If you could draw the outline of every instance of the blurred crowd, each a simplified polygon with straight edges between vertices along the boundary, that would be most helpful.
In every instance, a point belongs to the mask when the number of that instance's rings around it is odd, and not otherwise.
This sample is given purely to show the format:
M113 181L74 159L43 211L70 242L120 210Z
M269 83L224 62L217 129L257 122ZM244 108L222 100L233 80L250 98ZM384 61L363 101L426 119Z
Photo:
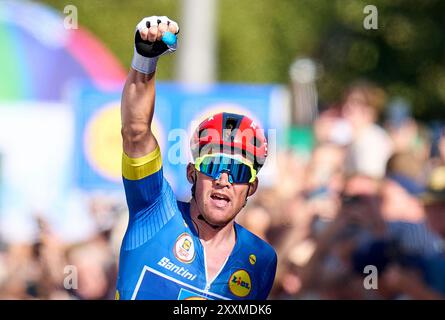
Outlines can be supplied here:
M443 250L445 241L445 130L439 125L429 128L410 117L409 108L398 100L390 105L385 91L372 83L360 80L347 88L340 101L322 110L313 127L315 142L309 159L295 150L280 154L279 161L280 183L268 190L262 189L240 218L240 222L268 241L277 249L279 261L276 279L270 298L275 299L445 299L445 254Z
M346 89L340 102L322 109L313 126L314 144L309 158L294 149L280 151L277 158L277 183L261 187L237 219L239 223L276 247L279 261L276 279L269 299L445 299L445 128L424 126L410 116L409 110L396 104L388 109L388 98L383 89L367 82L356 82ZM37 239L31 242L10 242L2 240L0 250L0 299L114 299L120 245L128 221L126 205L121 198L94 195L89 198L88 214L94 223L94 232L83 241L66 243L52 229L42 216L34 215L39 228Z
M9 233L3 229L0 253L0 299L42 299L71 300L114 299L120 246L128 221L127 210L120 197L94 194L85 200L88 204L87 211L87 219L91 220L92 224L91 228L83 228L84 235L69 238L60 233L46 218L37 213L33 216L37 227L36 235L26 241L11 240L5 236ZM80 213L78 219L85 219Z

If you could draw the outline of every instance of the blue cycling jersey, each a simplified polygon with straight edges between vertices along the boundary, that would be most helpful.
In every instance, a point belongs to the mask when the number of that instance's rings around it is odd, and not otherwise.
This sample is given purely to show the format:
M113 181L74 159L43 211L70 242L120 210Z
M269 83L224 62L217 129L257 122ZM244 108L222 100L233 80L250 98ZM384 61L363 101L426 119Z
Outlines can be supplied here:
M206 272L205 252L191 220L189 203L178 202L170 186L163 176L161 156L159 148L142 158L132 159L123 154L123 178L129 213L129 224L121 247L116 295L116 299L163 299L167 300L204 299L266 299L271 289L275 275L277 259L274 249L268 244L239 225L235 223L236 241L234 248L218 274L212 279L208 279Z

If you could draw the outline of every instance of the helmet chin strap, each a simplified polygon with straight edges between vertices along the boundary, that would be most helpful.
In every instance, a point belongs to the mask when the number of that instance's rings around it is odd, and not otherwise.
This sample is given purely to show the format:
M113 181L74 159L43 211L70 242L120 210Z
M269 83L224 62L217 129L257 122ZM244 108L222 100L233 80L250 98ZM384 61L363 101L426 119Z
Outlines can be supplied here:
M248 198L251 185L249 182L248 187L248 189L246 194L245 201L243 205L243 208L246 206Z

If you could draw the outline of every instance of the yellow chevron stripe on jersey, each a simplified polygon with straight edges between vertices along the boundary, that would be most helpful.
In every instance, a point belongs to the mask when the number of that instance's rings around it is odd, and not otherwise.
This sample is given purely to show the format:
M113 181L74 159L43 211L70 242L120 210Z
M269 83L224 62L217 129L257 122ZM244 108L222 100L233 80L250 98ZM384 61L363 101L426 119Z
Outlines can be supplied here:
M158 145L155 150L146 155L142 157L136 158L131 158L124 153L122 153L122 171L123 177L129 180L139 180L151 175L157 172L161 169L162 165L162 159L160 149Z

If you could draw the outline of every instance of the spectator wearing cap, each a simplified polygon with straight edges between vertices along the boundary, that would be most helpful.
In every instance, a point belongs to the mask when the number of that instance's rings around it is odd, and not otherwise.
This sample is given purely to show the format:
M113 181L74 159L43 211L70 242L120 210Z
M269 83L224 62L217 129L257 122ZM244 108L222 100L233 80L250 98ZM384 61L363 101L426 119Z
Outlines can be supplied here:
M415 260L411 258L411 261L415 261L415 265L411 265L411 267L394 264L387 269L382 278L384 282L393 292L401 293L413 299L445 299L445 254L443 251L429 255L418 256ZM445 179L439 184L435 177L431 177L428 188L420 197L425 208L427 223L436 233L442 237L442 242L445 238Z
M435 190L430 187L426 188L417 182L405 172L403 174L400 166L393 163L403 163L402 159L411 159L406 155L397 154L389 161L388 179L393 183L397 183L404 192L411 197L415 197L417 204L424 208L424 216L425 220L420 223L415 223L403 221L389 221L387 224L390 237L386 238L374 238L358 247L352 255L352 264L355 271L361 274L364 267L368 265L376 266L378 273L378 294L381 298L388 299L445 299L445 255L440 246L441 241L440 236L445 239L445 183Z
M429 157L431 146L431 135L429 129L414 119L411 113L411 107L408 101L399 97L395 97L389 104L386 110L385 128L391 139L394 153L406 152L410 152L422 161L426 161Z
M426 189L420 178L422 168L421 164L411 152L395 153L388 161L386 172L386 178L383 183L382 188L382 214L391 237L398 240L406 251L412 253L416 253L429 255L439 251L441 239L427 226L425 219L425 214L422 202L420 198Z
M388 242L384 242L380 241L370 245L366 253L358 251L354 254L355 263L359 262L359 264L380 263L380 270L386 269L382 274L379 284L382 284L386 291L385 293L390 293L394 296L401 295L413 299L445 299L445 253L441 251L428 255L409 255L396 250L389 250ZM425 209L426 219L428 226L442 238L442 242L445 238L445 181L440 185L429 183L429 187L421 194L420 198Z

